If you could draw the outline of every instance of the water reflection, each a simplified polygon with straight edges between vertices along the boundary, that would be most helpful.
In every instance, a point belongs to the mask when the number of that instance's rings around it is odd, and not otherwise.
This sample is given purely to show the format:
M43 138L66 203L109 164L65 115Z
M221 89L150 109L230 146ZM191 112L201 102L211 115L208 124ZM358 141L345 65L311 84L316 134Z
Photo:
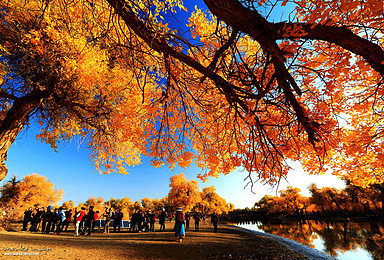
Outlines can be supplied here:
M314 242L320 238L323 242L323 251L334 257L347 252L362 249L368 251L371 255L372 259L380 260L384 259L384 222L338 222L311 220L304 220L298 222L290 221L275 223L277 222L244 222L238 224L251 224L256 225L258 229L268 233L288 238L310 247L315 248Z

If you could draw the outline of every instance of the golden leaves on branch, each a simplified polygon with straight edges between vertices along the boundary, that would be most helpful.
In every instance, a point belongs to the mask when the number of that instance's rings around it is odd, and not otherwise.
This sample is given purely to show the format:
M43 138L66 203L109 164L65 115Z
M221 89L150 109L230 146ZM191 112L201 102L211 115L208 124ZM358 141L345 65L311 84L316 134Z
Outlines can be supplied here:
M301 23L268 24L274 26L284 25L271 41L277 44L273 54L245 32L238 32L208 12L196 9L187 21L194 41L183 40L175 28L170 28L165 14L185 11L181 1L173 0L108 1L122 4L129 17L119 17L120 10L112 10L107 1L86 2L77 0L71 2L57 1L50 3L13 1L6 7L10 10L5 19L27 25L13 30L20 33L20 46L11 42L0 46L2 53L17 50L25 54L25 70L46 78L37 82L33 77L26 79L39 88L52 88L51 96L42 102L45 110L37 116L43 129L38 137L55 147L58 140L68 140L78 135L87 140L97 171L104 173L127 173L126 167L141 164L141 156L152 156L152 165L159 168L164 162L172 168L179 166L185 168L194 162L206 172L198 177L205 179L229 173L239 166L255 174L255 179L261 179L272 185L287 174L289 160L300 160L310 173L323 172L332 167L342 176L358 179L358 172L363 171L367 175L359 180L360 185L381 181L382 137L383 82L382 75L371 68L367 61L331 41L305 38L323 25L340 28L348 28L349 32L365 38L382 48L382 20L379 1L295 1L297 18ZM16 37L2 25L0 32L9 37ZM276 58L281 59L280 67L286 71L279 71ZM308 138L320 140L309 145ZM128 18L135 20L137 27L129 23ZM282 82L288 83L287 89L281 87ZM7 71L7 67L2 66L1 71Z

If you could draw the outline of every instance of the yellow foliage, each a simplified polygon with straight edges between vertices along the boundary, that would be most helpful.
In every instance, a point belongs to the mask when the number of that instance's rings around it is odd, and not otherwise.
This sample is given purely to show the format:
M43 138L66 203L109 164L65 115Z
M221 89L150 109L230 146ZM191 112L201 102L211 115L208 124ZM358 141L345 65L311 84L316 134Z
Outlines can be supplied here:
M384 182L383 147L383 75L372 67L368 60L354 54L346 48L314 36L319 28L347 28L350 34L366 39L383 50L382 29L383 19L381 1L295 1L298 23L269 24L271 29L279 27L278 31L264 37L276 44L275 49L245 32L238 32L209 12L196 9L187 21L194 41L185 40L175 29L169 27L166 14L186 11L180 0L152 0L124 1L126 13L114 10L108 1L59 0L46 2L14 0L1 2L0 47L0 85L6 92L19 94L49 92L35 103L36 117L42 128L38 137L56 149L59 140L68 140L77 136L89 146L96 171L105 174L116 172L127 175L128 167L140 164L142 156L153 157L152 165L158 167L165 163L173 169L178 165L185 168L195 163L206 172L197 176L202 179L227 174L240 167L250 172L254 178L272 185L286 176L289 169L288 161L300 160L307 171L312 174L322 173L330 169L336 174L361 186ZM190 208L200 200L198 196L189 199L183 195L187 190L196 188L193 182L179 182L181 194L171 196L175 203ZM3 101L0 107L3 118L11 108L11 101ZM12 84L11 75L22 78L23 84ZM273 55L279 55L280 69Z
M34 208L35 205L37 205L44 208L49 205L56 206L56 203L62 199L63 194L63 190L55 189L53 184L44 176L39 175L34 173L26 175L20 182L16 184L17 190L12 199L7 202L5 206L9 209L13 208L13 213L17 218L22 218L24 211L30 207ZM1 195L5 197L5 193Z

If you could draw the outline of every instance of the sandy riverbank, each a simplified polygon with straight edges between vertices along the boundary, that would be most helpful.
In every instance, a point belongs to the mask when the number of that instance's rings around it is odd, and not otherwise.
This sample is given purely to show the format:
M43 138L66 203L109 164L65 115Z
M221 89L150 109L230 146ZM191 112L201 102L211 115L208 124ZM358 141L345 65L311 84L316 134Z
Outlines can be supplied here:
M207 224L202 226L199 232L195 232L193 228L187 232L187 238L181 243L176 241L172 231L173 223L167 222L167 232L141 233L129 233L125 231L106 235L100 232L96 232L90 236L73 237L73 232L65 232L60 235L49 235L19 231L17 226L16 231L9 232L5 231L0 231L0 258L9 259L127 259L309 259L272 239L250 232L244 232L238 228L220 226L218 233L214 233L211 227Z

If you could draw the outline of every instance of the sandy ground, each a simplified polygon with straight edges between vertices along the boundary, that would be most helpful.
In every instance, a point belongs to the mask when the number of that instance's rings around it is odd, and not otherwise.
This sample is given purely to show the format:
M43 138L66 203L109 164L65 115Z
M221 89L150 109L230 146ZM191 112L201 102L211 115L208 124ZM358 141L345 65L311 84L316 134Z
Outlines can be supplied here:
M243 232L239 229L226 226L219 226L219 233L214 233L212 227L208 224L201 225L200 231L196 233L192 222L191 229L186 231L186 239L180 243L174 236L172 231L173 223L167 222L166 232L140 233L130 233L123 229L121 233L104 234L100 231L94 233L90 236L73 237L73 229L64 232L60 235L50 235L20 231L21 227L16 225L15 231L0 231L0 258L5 259L102 259L309 259L277 242L273 239L247 232Z

